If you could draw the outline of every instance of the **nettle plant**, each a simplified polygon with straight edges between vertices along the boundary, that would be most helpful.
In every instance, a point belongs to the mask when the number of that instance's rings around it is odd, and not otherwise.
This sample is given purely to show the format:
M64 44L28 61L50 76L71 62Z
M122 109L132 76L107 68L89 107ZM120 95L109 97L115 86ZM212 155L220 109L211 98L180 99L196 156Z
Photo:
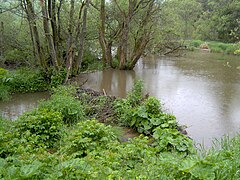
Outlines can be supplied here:
M64 141L64 145L61 151L65 154L70 155L74 157L82 157L86 156L89 152L98 150L99 149L105 149L110 142L117 141L118 138L112 129L111 126L107 126L103 124L98 122L94 119L93 120L89 120L81 122L78 123L71 132L65 137Z
M39 105L39 109L47 109L59 112L62 114L64 123L70 125L85 119L85 115L84 110L82 103L75 98L76 90L74 87L70 86L58 86L60 87L54 89L54 92L50 99L46 101L41 102Z
M35 110L31 112L27 113L26 113L19 118L17 122L15 127L17 131L17 134L21 140L23 142L27 145L34 148L52 148L57 147L62 136L63 118L61 113L59 112L54 111L46 109L42 109L38 110Z

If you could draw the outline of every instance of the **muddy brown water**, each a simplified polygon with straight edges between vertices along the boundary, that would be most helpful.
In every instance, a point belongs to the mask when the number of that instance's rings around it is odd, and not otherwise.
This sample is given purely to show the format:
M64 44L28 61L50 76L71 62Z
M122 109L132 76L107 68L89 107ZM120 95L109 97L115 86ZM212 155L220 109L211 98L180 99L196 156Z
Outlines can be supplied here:
M85 88L90 88L99 91L105 91L106 94L124 97L131 89L135 80L140 79L144 81L145 88L145 92L160 99L167 111L174 114L180 124L184 124L188 126L187 130L189 135L198 143L202 143L208 148L214 138L219 138L226 134L232 136L240 132L240 57L234 56L230 56L205 52L200 52L187 53L187 55L179 58L169 57L161 57L151 56L141 59L136 66L133 71L108 70L81 75L79 79L79 83L84 82L87 78L87 81L84 85Z
M37 92L35 93L18 94L14 94L9 101L1 101L0 104L0 112L2 116L3 117L7 119L14 120L16 120L19 116L23 114L24 112L29 111L37 107L39 101L45 99L49 98L49 96L50 96L48 92Z

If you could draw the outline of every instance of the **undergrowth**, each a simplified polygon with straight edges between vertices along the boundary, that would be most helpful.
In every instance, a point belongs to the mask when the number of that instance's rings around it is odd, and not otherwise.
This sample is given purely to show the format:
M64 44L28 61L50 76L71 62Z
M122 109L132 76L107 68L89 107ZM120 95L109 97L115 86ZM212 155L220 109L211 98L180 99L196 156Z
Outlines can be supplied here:
M54 70L51 71L47 73L43 71L40 69L20 68L15 70L9 71L5 69L1 68L0 69L0 100L7 100L10 98L11 94L18 93L37 92L41 91L45 91L58 86L62 84L66 76L66 72L63 69L58 71Z

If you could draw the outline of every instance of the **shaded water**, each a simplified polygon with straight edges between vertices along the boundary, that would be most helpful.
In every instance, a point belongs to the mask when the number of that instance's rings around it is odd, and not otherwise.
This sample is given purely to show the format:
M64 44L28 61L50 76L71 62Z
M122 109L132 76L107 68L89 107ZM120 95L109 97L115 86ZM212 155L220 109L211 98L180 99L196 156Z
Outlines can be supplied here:
M37 107L38 101L42 99L46 99L49 97L49 93L47 92L37 92L35 93L18 94L14 94L9 101L3 102L2 100L0 103L0 112L2 116L3 117L7 119L14 120L16 120L18 117L19 116L23 114L24 112L29 111Z
M213 138L219 138L225 134L233 135L240 131L240 58L235 56L227 56L220 54L216 54L204 52L194 52L180 58L162 57L151 56L140 60L133 71L108 70L82 75L79 79L80 83L88 79L84 86L86 88L91 88L98 91L104 91L108 94L122 97L126 96L126 93L131 90L135 79L143 79L145 87L145 92L160 99L167 111L176 115L177 120L180 124L184 124L188 126L187 130L189 134L196 142L203 143L209 147Z

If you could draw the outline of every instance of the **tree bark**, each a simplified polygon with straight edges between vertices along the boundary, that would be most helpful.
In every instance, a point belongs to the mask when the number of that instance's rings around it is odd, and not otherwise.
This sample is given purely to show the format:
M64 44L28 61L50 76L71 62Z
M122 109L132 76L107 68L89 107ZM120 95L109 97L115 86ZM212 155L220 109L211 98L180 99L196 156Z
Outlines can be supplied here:
M80 35L80 43L78 49L79 49L78 52L78 58L76 59L76 63L74 69L74 75L77 75L79 70L81 69L81 65L83 57L84 47L86 37L87 29L87 15L88 9L90 2L90 0L86 0L86 4L83 12L82 23L82 29Z
M35 14L32 2L29 0L25 0L24 3L23 7L27 15L27 19L29 23L30 32L32 32L33 36L32 40L33 42L34 49L36 56L37 60L37 64L40 64L43 68L47 68L46 62L45 62L43 54L38 31L36 21Z
M100 15L99 35L99 41L101 46L102 52L102 58L103 66L105 67L107 64L111 66L112 68L112 44L113 40L111 38L108 42L106 39L105 34L106 15L105 8L105 0L101 0Z
M0 57L3 57L4 55L4 24L1 20L0 34Z
M58 33L58 29L56 15L56 0L48 0L48 12L50 20L52 33L52 37L56 53L57 59L59 65L61 64L60 60L61 56L60 58L59 44ZM61 10L62 9L59 9L59 14Z
M43 23L44 30L46 39L47 39L49 49L51 57L52 62L54 66L57 70L59 69L59 65L58 62L55 48L53 38L51 34L50 28L49 25L49 17L48 12L46 8L46 4L45 0L40 0L40 4L42 9Z
M69 37L68 35L67 48L67 59L66 63L67 73L65 80L65 82L66 84L71 73L73 63L75 52L74 44L73 39L73 28L74 22L73 18L74 14L74 6L75 0L71 0L70 5L69 22L68 31Z
M99 33L99 41L101 46L102 52L102 59L103 67L105 67L107 63L107 49L105 37L105 18L106 20L105 15L105 0L101 0L100 14L100 18Z

